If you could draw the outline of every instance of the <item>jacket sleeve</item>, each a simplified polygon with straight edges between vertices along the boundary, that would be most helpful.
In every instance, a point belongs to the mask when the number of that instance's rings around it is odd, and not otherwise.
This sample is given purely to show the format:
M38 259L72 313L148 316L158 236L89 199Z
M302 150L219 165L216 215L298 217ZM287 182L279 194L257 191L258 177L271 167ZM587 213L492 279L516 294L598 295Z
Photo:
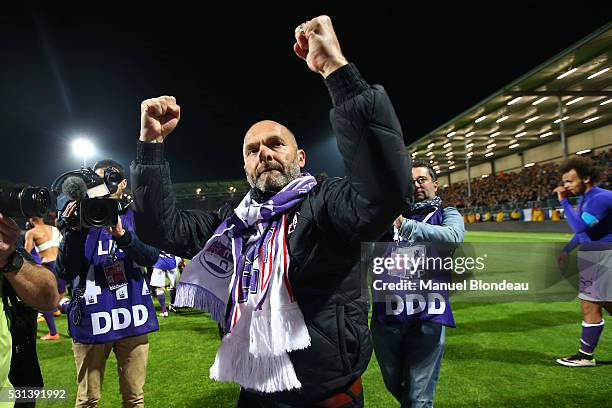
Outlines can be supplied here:
M323 228L328 227L334 230L341 239L351 242L359 242L376 240L402 211L408 208L412 194L411 171L411 162L404 145L401 127L388 95L382 86L367 84L353 64L348 64L328 76L325 81L333 103L330 119L344 163L346 178L328 181L322 189L325 199L326 217L322 220Z
M220 222L217 216L211 212L200 210L182 210L177 208L171 180L169 164L164 158L164 144L143 143L139 141L137 148L137 156L131 167L131 181L133 191L136 229L143 241L169 253L189 259L194 257L209 239Z
M442 225L433 225L408 219L405 219L400 229L399 234L410 243L421 242L426 242L434 244L451 244L454 246L460 245L463 241L465 232L464 222L462 217L458 210L452 207L446 207L443 211L443 220Z
M119 248L130 258L136 262L139 266L153 266L157 261L159 257L159 250L152 246L146 244L139 239L136 233L126 230L125 234L116 241Z
M572 230L577 234L584 233L604 219L607 213L610 209L608 203L603 199L597 200L593 199L586 203L585 204L581 213L575 211L570 202L566 199L560 200L565 212L565 216Z

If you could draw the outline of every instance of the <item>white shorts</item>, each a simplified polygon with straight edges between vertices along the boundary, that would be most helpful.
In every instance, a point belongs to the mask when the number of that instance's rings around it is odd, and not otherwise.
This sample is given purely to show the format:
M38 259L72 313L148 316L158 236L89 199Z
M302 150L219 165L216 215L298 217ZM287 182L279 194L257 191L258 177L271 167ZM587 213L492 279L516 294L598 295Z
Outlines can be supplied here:
M580 280L579 289L579 298L585 300L593 302L612 302L612 250L604 250L600 251L578 251L578 267Z
M166 286L166 274L170 281L170 287L175 288L177 274L178 268L171 270L165 270L154 268L151 276L150 285L156 287L160 287L162 288Z

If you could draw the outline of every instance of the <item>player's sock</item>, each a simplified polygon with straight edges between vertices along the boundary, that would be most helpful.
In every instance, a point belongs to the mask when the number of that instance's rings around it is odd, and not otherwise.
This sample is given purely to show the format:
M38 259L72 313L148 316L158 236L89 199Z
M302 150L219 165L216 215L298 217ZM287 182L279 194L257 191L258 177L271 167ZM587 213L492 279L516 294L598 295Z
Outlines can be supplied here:
M42 313L47 325L48 325L50 334L51 335L53 336L57 334L57 332L53 314L53 312L44 312Z
M170 302L173 306L174 305L176 293L176 289L174 288L170 288L169 291Z
M599 339L604 327L604 321L602 318L601 322L593 324L589 324L583 321L582 324L582 332L580 340L581 345L580 347L580 351L588 355L592 355L597 345Z
M165 297L165 291L163 290L158 290L157 293L157 298L161 308L162 313L163 312L167 312Z

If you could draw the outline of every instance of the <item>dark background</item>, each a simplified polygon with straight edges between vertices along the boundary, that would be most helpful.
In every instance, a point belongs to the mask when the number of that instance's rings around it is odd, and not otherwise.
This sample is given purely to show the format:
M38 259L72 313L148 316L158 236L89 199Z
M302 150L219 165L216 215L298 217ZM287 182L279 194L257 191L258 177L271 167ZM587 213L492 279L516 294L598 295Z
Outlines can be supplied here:
M323 170L334 176L343 174L328 116L331 103L321 77L311 71L292 51L294 28L305 20L321 14L331 15L345 56L356 64L369 83L383 83L391 97L401 121L407 143L415 140L612 20L612 7L594 2L498 2L451 5L441 2L393 2L373 1L362 4L355 2L222 2L213 7L204 2L131 3L32 1L0 9L0 47L2 51L0 83L1 106L0 129L2 160L0 179L49 185L60 172L79 167L80 161L71 152L70 141L83 134L94 142L98 150L95 158L111 157L127 165L133 159L139 127L139 109L142 99L167 94L176 96L183 110L180 125L167 141L167 156L172 165L174 182L244 178L241 150L243 134L253 122L267 118L277 120L292 129L308 155L307 170L314 174Z

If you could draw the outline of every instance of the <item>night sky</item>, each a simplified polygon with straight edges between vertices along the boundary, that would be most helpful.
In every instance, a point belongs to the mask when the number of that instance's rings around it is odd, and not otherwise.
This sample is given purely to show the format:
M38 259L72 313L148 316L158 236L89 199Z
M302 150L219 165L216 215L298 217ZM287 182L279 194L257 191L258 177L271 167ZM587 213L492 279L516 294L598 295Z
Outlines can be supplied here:
M174 95L182 108L181 122L165 143L175 182L241 179L244 175L241 151L243 134L253 122L266 118L276 120L292 129L308 155L307 171L343 175L328 118L331 103L321 77L311 71L292 51L294 28L306 19L325 13L332 17L345 57L356 64L368 82L384 84L394 103L408 143L417 139L610 21L612 8L590 2L533 6L536 2L492 2L487 7L448 5L444 2L429 2L416 8L413 2L336 2L230 3L226 7L194 6L194 2L141 3L128 9L125 1L112 6L104 2L42 2L38 1L0 10L0 93L3 99L0 126L2 160L0 179L48 186L59 173L79 167L80 161L71 152L70 141L80 135L86 136L96 144L99 153L89 161L110 156L127 166L134 156L139 127L140 101L164 94Z

